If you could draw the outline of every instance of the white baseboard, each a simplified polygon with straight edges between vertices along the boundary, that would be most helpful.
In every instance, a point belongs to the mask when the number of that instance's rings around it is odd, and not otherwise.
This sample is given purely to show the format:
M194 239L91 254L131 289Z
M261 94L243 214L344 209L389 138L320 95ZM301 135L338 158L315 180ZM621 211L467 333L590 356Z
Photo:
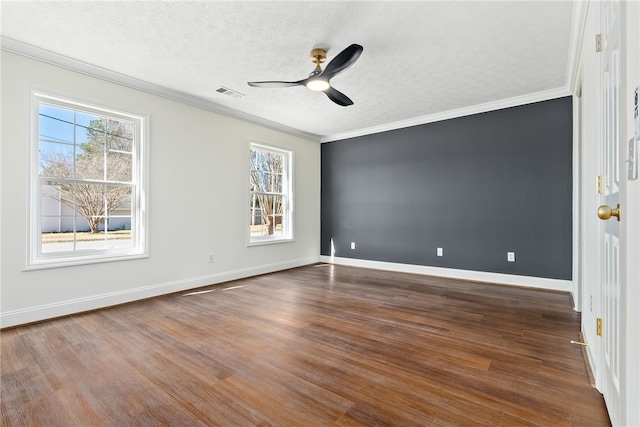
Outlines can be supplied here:
M105 294L97 295L6 312L0 314L0 327L5 328L88 311L158 296L187 290L273 272L293 268L318 262L318 257L313 257L257 266L164 283Z
M1 313L0 314L0 327L5 328L83 312L201 287L283 270L320 262L391 271L412 273L474 281L529 287L567 292L571 292L572 281L493 273L384 262L324 256L319 256L257 266L164 283L105 294L97 295Z
M321 256L319 261L328 263L358 267L368 268L391 271L411 273L473 281L535 288L567 292L571 292L572 288L572 282L567 280L553 279L497 273L465 270L397 263L365 260L326 256Z

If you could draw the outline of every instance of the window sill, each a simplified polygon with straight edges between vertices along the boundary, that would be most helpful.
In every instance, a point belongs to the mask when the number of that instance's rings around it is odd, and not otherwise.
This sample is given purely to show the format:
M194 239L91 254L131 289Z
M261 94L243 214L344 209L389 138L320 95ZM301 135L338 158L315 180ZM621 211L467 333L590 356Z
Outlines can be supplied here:
M149 258L148 253L134 253L124 254L121 253L117 254L106 254L81 256L40 259L29 261L23 271L28 271L55 268L94 264L110 262L123 261L137 259Z
M269 239L257 240L251 241L247 243L247 247L258 246L286 243L291 243L295 241L293 238L279 238L277 239Z

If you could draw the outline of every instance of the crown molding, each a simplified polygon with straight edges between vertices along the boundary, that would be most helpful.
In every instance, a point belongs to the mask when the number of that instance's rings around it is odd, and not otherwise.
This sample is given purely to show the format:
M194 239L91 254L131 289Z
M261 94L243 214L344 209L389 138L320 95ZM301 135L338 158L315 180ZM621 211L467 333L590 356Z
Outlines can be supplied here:
M141 80L81 61L0 35L0 49L87 75L159 96L199 108L316 142L324 143L400 129L445 120L537 102L548 100L571 95L577 71L579 52L587 11L587 4L574 1L574 8L567 73L564 87L480 104L418 117L330 135L319 135L306 132L223 106L208 100Z
M577 77L580 51L586 21L589 1L574 1L573 6L571 30L565 86L555 89L486 103L414 118L342 133L327 135L320 138L322 143L335 141L378 133L450 119L537 102L568 96L572 95L575 82Z
M398 121L348 132L324 136L320 139L322 143L335 141L399 129L466 116L481 113L533 103L562 97L571 95L570 90L565 87L555 89L486 103L447 111L406 120Z
M148 82L100 67L81 61L29 44L4 36L0 36L0 49L9 52L90 76L155 95L178 102L230 117L316 142L320 142L321 136L296 129L249 114L225 107L208 100Z

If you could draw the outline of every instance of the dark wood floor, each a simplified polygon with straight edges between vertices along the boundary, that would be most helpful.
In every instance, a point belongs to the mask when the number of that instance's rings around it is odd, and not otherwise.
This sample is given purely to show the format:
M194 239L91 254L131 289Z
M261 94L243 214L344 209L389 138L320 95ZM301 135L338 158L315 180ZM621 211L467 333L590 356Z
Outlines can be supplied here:
M305 426L609 426L603 398L590 384L580 348L569 341L579 339L579 315L571 309L569 294L338 266L316 265L200 289L212 291L193 295L176 294L103 310L2 331L1 402L2 426L132 426L136 425Z

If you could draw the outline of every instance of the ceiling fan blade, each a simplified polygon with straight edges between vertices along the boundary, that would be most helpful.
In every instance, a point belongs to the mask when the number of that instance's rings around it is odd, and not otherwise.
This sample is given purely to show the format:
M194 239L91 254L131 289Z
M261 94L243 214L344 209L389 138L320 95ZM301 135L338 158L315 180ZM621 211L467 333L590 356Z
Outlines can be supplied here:
M291 87L295 86L304 85L304 83L307 79L294 82L276 81L248 82L248 85L253 87L268 88L278 88Z
M343 106L353 105L353 101L341 92L332 87L323 92L336 104Z
M346 48L341 52L327 64L322 74L324 76L329 79L351 66L359 57L363 51L363 46L356 44L352 44Z

